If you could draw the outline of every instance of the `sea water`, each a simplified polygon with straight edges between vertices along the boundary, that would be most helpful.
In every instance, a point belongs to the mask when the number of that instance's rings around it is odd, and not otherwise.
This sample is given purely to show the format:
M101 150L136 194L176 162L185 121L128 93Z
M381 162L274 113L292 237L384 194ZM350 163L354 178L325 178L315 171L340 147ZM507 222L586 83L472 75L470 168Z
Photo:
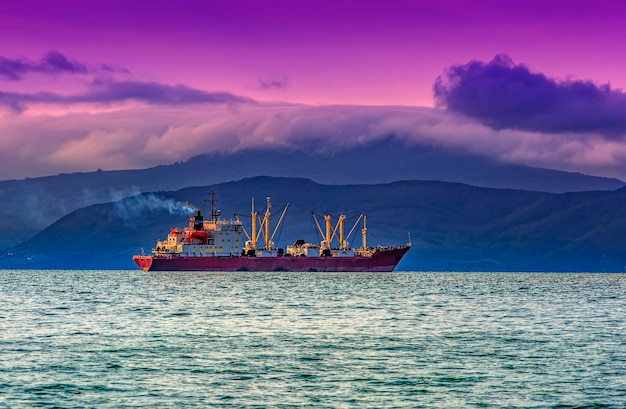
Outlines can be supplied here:
M0 407L18 408L45 407L137 408L142 407L255 407L384 408L403 407L446 408L464 407L559 408L626 407L626 274L436 273L146 273L139 271L11 271L0 271Z

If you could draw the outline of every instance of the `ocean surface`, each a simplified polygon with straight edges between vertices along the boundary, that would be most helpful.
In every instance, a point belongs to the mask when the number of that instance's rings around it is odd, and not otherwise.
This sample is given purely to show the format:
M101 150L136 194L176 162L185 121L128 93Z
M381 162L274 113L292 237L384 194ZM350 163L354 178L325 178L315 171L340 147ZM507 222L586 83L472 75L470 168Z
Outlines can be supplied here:
M16 271L0 270L0 407L197 408L211 407L414 408L626 408L626 274L444 273L146 273L139 271Z

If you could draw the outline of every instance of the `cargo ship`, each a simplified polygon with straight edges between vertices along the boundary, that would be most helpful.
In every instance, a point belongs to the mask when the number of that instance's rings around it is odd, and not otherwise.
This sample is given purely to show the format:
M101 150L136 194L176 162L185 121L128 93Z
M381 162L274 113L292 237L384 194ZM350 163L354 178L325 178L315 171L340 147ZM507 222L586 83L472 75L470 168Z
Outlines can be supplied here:
M172 229L165 240L157 242L150 255L143 254L132 256L135 262L143 271L269 271L318 272L392 272L411 246L410 240L406 245L367 247L367 231L366 216L361 213L349 233L345 234L346 215L341 214L333 227L331 215L323 214L325 229L322 228L315 214L312 214L317 228L322 238L320 244L307 243L302 239L298 239L285 249L276 247L273 240L286 213L288 204L284 208L279 220L272 233L271 226L271 202L268 196L264 214L254 211L254 198L252 201L251 230L249 235L238 215L232 220L221 219L220 211L215 208L216 200L212 192L210 219L205 220L200 210L195 210L195 214L190 217L188 227ZM348 239L362 221L362 246L355 248L349 246Z

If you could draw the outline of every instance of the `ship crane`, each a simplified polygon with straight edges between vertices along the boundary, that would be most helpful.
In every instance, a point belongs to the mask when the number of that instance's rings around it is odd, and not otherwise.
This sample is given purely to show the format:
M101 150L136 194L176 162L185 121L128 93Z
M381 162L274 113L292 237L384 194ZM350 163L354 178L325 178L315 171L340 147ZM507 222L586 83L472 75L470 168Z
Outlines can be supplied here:
M251 227L251 234L248 234L244 227L243 231L249 242L246 246L246 251L255 250L262 235L265 243L264 250L272 250L274 243L274 239L280 227L289 206L288 202L282 212L278 222L270 236L271 206L272 208L270 197L267 197L267 207L262 220L260 217L260 212L255 211L254 202L254 198L252 198Z
M269 196L265 198L267 201L266 210L263 221L262 226L264 225L265 229L265 235L264 233L265 243L265 247L266 251L271 249L270 228L271 205L270 197Z
M278 231L280 226L281 226L283 220L289 206L289 204L288 202L285 206L285 207L273 232L271 236L271 237L270 241L273 242L275 236Z
M254 199L252 199L252 228L251 243L252 249L256 250L257 248L258 242L262 234L265 241L265 249L269 249L269 225L271 213L271 204L270 197L267 197L267 207L263 219L261 220L259 212L254 211Z
M254 199L252 199L252 230L253 233L254 234L250 235L242 224L242 229L247 239L251 244L255 235L256 237L256 222L254 208ZM236 221L241 222L241 220L238 213L234 213L234 217Z
M333 240L337 233L337 230L339 230L339 235L338 239L339 243L339 249L342 250L346 250L347 248L347 241L345 237L344 238L345 224L346 216L342 213L339 217L332 234L331 241Z
M336 237L338 231L339 250L348 250L348 241L362 218L363 220L363 227L362 231L363 245L363 250L366 250L367 244L367 236L366 217L362 212L347 235L345 235L345 222L347 218L343 212L339 217L337 223L333 229L332 225L331 216L327 214L324 214L325 226L325 232L322 228L316 216L315 212L312 212L312 215L319 232L326 244L327 248L331 248L332 240Z
M347 238L349 239L355 230L361 219L365 217L363 213L361 213L355 222L349 233L348 232ZM365 243L363 247L365 248Z

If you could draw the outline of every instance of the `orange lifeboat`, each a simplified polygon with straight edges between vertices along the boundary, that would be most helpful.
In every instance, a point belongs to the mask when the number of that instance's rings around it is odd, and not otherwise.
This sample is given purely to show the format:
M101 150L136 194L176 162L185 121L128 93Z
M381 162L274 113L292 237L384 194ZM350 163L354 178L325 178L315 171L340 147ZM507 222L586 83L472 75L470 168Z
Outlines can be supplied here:
M193 230L188 233L187 238L190 242L195 239L195 240L199 240L202 244L207 244L208 240L207 232L203 230Z

